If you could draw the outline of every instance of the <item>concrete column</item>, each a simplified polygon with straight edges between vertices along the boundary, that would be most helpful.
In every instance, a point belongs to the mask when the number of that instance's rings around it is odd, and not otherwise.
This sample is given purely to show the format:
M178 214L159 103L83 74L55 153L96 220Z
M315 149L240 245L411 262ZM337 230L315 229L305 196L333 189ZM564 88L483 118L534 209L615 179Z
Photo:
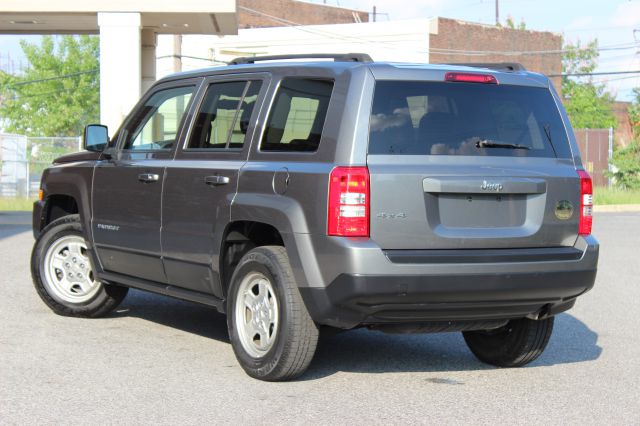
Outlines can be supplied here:
M101 123L108 126L111 137L119 127L122 121L139 99L141 94L141 13L111 13L99 12L98 21L100 32L100 113Z
M156 80L156 55L157 35L153 29L143 28L141 34L141 87L142 93L145 93L153 84Z
M173 59L173 73L177 73L182 71L182 34L173 35L173 53L172 51Z

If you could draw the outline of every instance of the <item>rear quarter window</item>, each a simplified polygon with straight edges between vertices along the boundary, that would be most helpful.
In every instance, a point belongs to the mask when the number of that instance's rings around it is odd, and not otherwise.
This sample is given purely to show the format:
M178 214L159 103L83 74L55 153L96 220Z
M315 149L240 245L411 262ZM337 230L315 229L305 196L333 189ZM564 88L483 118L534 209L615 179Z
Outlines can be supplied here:
M269 116L266 129L260 147L262 151L275 151L314 152L318 149L333 88L335 82L327 80L300 78L285 78L281 82L275 97Z
M503 156L570 158L570 150L565 128L551 93L545 88L505 85L451 82L380 81L376 85L370 120L369 154Z

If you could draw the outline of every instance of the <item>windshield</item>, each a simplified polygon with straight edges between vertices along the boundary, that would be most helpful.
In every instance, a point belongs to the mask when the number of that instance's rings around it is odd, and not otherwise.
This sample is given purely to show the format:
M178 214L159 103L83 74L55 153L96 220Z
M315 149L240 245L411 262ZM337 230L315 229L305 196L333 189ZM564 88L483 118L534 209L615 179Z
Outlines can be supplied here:
M550 91L545 88L506 85L450 82L377 81L370 121L369 154L506 156L570 158L570 151L566 133L561 118Z

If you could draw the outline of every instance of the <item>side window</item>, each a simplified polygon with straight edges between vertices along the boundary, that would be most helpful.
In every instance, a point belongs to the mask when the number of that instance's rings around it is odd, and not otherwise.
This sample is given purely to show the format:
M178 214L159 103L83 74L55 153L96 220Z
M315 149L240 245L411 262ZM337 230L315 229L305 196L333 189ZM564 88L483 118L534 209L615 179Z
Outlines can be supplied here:
M326 80L290 78L282 80L275 97L261 145L261 151L292 151L313 152L318 149L323 128L334 83Z
M170 149L175 142L183 116L188 107L194 90L194 85L161 90L152 95L139 110L132 123L128 125L126 140L123 148L129 150L151 150Z
M194 127L187 146L188 149L217 149L242 148L249 125L250 118L262 83L258 81L237 81L233 82L215 83L210 85L196 117Z

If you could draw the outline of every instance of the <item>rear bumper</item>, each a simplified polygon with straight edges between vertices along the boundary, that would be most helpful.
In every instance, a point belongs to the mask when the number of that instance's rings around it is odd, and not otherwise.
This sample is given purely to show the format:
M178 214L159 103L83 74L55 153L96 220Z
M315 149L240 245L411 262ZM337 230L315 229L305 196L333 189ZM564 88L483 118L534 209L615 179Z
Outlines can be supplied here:
M363 324L378 324L412 322L467 321L519 318L533 315L543 317L556 314L572 307L576 297L591 288L595 278L596 270L578 272L530 273L501 275L397 276L361 276L343 274L326 288L304 288L300 290L312 317L320 323L343 328L350 328Z
M580 251L580 258L551 260L548 255L544 260L513 261L474 263L427 263L397 264L386 258L387 264L373 267L371 272L342 272L326 286L308 286L300 288L301 295L313 319L318 323L341 328L352 328L359 325L390 324L425 322L479 321L528 317L541 318L559 313L572 307L577 297L593 287L596 275L599 245L593 237L578 239L575 249ZM378 273L385 268L391 273Z

